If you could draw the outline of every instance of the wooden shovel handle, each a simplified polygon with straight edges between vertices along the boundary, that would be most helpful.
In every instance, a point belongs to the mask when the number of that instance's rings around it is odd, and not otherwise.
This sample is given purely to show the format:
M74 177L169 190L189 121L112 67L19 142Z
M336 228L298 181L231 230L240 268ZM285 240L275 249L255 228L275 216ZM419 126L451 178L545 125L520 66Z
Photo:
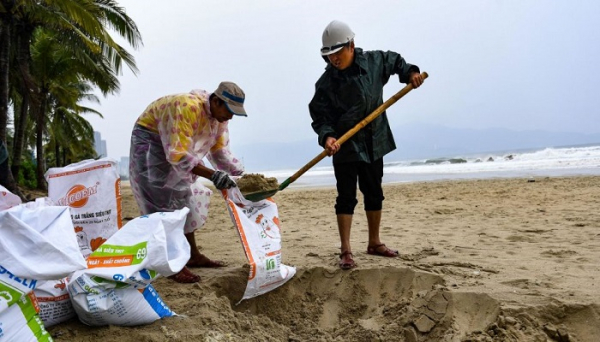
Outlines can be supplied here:
M413 89L412 83L407 85L386 101L365 118L348 131L341 137L336 142L341 145L349 139L361 129L371 122L380 115L388 108ZM327 155L327 151L325 148L320 154L315 157L280 185L279 190L282 190L290 184L323 159ZM427 71L421 74L425 80L428 76Z

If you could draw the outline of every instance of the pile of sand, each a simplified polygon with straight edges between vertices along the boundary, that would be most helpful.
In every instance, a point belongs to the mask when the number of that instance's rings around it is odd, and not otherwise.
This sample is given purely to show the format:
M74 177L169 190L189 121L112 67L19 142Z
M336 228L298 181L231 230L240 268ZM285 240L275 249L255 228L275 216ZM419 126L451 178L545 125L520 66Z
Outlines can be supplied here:
M236 181L237 185L241 192L245 195L251 193L273 190L277 190L279 185L277 179L273 177L268 177L268 178L261 174L245 174Z

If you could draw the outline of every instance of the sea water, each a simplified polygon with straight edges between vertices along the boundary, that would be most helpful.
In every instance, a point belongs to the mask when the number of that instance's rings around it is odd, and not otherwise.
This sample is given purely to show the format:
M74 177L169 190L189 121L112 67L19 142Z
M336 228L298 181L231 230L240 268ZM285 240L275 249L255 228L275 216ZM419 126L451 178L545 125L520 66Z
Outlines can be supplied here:
M600 144L593 145L556 147L536 149L505 151L415 160L395 161L386 160L384 156L384 172L383 183L392 183L439 180L507 178L524 177L529 178L553 176L600 175ZM332 166L320 166L312 168L290 185L290 187L335 186L335 181ZM276 177L280 183L295 173L297 170L261 171L266 177Z

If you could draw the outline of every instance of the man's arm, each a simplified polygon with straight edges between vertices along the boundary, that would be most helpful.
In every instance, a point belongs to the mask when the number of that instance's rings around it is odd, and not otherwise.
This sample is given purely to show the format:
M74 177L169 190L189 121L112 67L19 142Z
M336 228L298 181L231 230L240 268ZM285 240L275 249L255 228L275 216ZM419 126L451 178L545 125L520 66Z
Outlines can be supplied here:
M210 180L211 177L215 171L202 165L198 164L192 169L192 173L194 173L196 175Z
M315 94L309 105L309 110L312 121L311 125L313 129L318 135L318 141L319 145L326 148L329 138L337 139L337 135L332 124L329 119L329 113L332 109L328 98L324 91L322 91L317 87Z
M244 167L240 159L236 158L230 150L230 143L228 127L228 122L224 122L219 125L215 144L210 149L209 153L207 154L207 158L211 164L215 169L224 171L234 176L241 176L244 172Z
M397 74L401 83L412 83L413 74L420 74L420 70L418 66L411 64L407 63L403 57L399 54L395 52L391 51L382 52L383 56L383 60L384 80L387 80L393 74ZM420 86L419 82L416 87ZM421 76L421 83L423 81ZM413 84L414 87L417 83Z

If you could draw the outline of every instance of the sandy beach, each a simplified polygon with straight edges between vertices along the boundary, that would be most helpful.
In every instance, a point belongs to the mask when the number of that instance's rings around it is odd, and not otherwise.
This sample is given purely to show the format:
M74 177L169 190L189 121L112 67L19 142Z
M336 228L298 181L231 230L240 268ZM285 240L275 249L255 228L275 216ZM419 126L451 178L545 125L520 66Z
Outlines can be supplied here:
M356 211L351 238L357 269L342 272L338 267L339 241L334 212L335 190L331 188L287 189L274 197L279 209L282 231L283 263L297 267L297 275L282 287L270 293L235 305L243 295L248 274L245 255L222 197L217 193L213 195L207 224L195 235L205 255L228 262L225 269L193 269L203 278L199 284L179 284L161 277L154 284L163 299L179 316L136 327L88 327L75 320L48 329L57 341L420 341L600 341L600 176L420 182L384 185L385 197L381 230L382 241L401 252L401 258L383 258L366 254L367 228L361 199ZM138 210L129 188L123 186L123 217L137 217Z

